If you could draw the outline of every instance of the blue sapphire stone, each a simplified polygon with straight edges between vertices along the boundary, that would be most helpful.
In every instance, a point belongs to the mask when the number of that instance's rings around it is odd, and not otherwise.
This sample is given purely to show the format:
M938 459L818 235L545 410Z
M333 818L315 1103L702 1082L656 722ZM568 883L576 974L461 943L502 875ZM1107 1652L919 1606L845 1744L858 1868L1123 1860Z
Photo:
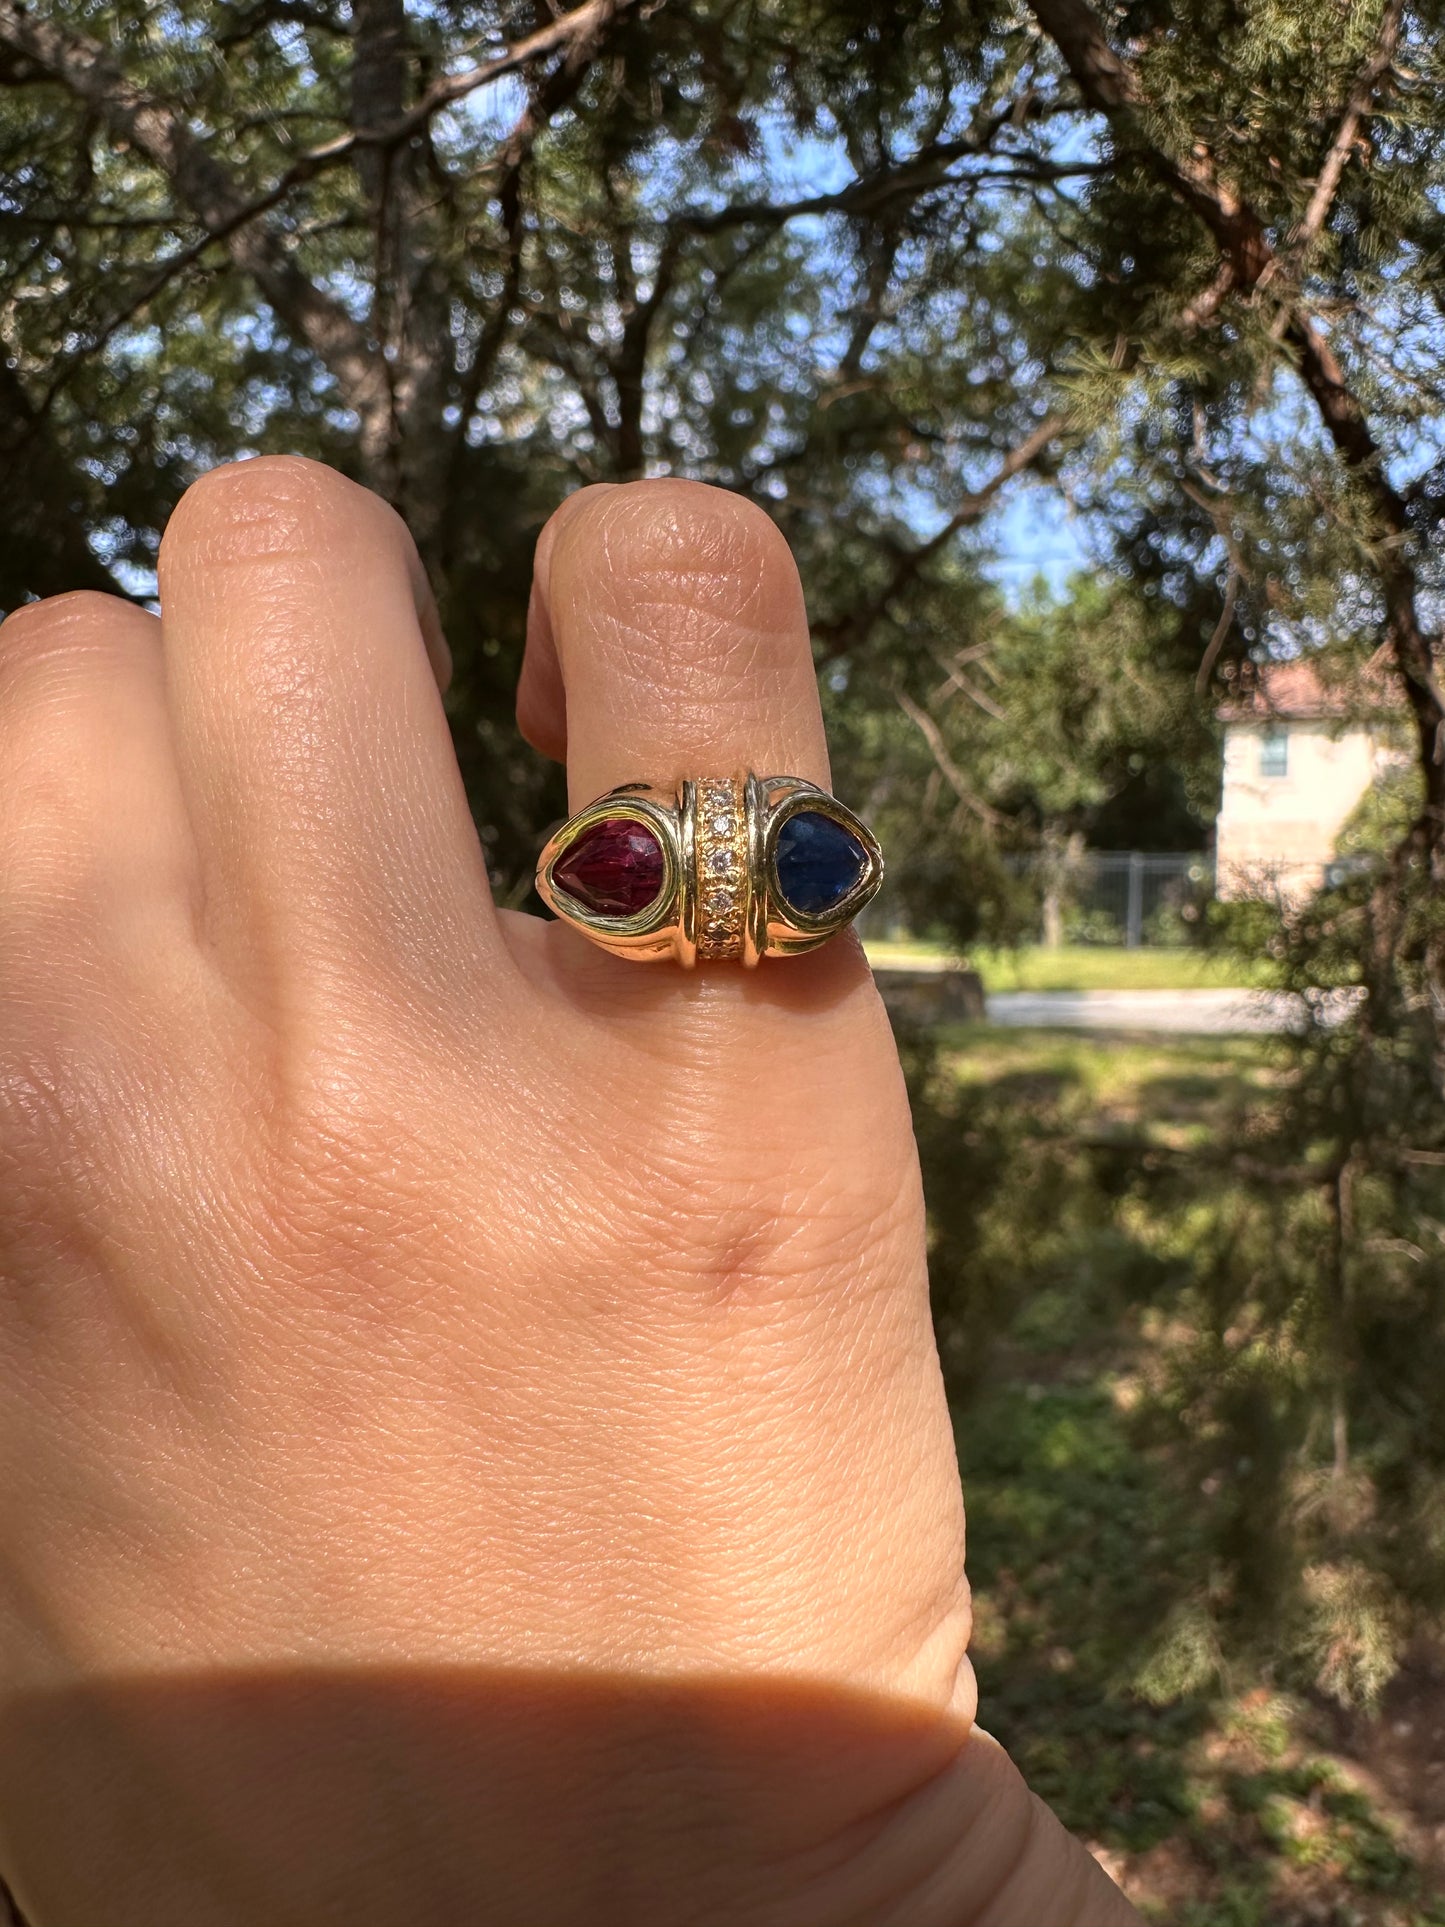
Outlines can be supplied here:
M791 908L807 916L818 917L830 911L846 897L860 881L868 867L868 855L856 836L830 817L814 811L800 811L788 817L779 829L776 845L775 870L779 890Z

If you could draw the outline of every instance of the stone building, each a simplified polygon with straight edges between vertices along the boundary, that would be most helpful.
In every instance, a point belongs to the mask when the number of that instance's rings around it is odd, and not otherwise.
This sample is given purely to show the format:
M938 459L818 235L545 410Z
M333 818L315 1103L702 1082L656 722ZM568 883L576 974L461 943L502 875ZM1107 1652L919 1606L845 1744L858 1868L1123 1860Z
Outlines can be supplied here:
M1296 898L1319 887L1334 853L1337 834L1377 774L1402 758L1399 704L1382 681L1373 700L1325 683L1307 658L1262 664L1247 689L1236 692L1217 711L1224 727L1222 800L1216 823L1216 887L1221 898L1239 897L1265 890Z

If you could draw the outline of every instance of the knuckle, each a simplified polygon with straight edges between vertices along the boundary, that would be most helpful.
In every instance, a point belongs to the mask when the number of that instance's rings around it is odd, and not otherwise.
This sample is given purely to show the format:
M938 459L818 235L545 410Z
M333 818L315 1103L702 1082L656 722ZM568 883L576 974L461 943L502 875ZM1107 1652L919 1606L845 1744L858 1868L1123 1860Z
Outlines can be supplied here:
M0 1281L15 1262L24 1276L26 1248L38 1262L29 1267L32 1278L52 1277L71 1260L91 1262L116 1238L131 1249L142 1226L183 1210L175 1195L174 1077L155 1051L164 1023L155 1014L136 1024L133 1008L123 1024L106 1015L77 1021L74 988L59 996L40 975L8 982L0 1006ZM186 1128L194 1133L201 1112L199 1102L187 1102ZM177 1019L173 1005L163 1021L172 1036Z
M11 621L0 633L0 757L6 778L0 788L0 859L19 832L52 822L67 832L73 816L72 800L90 793L99 760L104 756L110 719L101 691L115 644L114 617L104 596L56 598L63 606Z
M452 1151L386 1071L374 1079L328 1053L323 1063L289 1062L263 1153L253 1167L254 1199L260 1199L265 1241L281 1275L306 1294L344 1307L349 1317L385 1317L412 1280L429 1271L465 1185Z
M211 469L188 488L173 511L161 544L159 567L163 581L181 551L209 566L258 561L337 547L354 548L358 542L397 541L403 525L393 509L371 491L324 464L300 456L282 455L253 458Z
M108 699L117 669L124 669L131 624L153 625L154 618L119 599L85 590L27 606L0 626L0 805L0 870L15 858L17 838L49 826L63 847L75 824L77 801L93 794L96 774L113 751L114 718ZM37 863L54 860L50 847L34 852Z
M716 1306L771 1299L782 1275L796 1291L798 1277L785 1254L798 1243L799 1229L789 1202L760 1191L748 1176L700 1177L690 1163L684 1168L667 1157L634 1153L625 1168L605 1159L593 1180L580 1185L569 1195L568 1221L580 1219L594 1225L597 1244L626 1272L638 1252L645 1252L648 1272L663 1297Z
M392 1046L339 1015L332 1033L322 1044L294 1055L289 1062L284 1105L284 1126L276 1140L280 1163L295 1187L331 1199L358 1199L395 1180L400 1172L428 1168L419 1147L429 1134L425 1115L413 1115L402 1070L392 1060ZM399 1156L399 1147L408 1145L416 1156Z
M7 635L53 625L64 627L94 623L110 625L119 611L128 610L130 606L119 597L90 589L80 589L21 604L9 613L2 627Z
M794 569L791 554L781 533L760 506L728 490L689 480L665 478L619 485L589 500L593 491L586 491L571 528L584 533L590 524L638 566L697 575L748 576L760 569Z
M730 669L738 652L757 633L790 629L802 621L802 594L796 567L784 538L762 509L730 492L699 483L663 480L619 485L580 503L557 531L550 557L550 601L562 628L585 611L589 630L614 634L624 660L635 638L640 648L659 619L668 621L679 663ZM649 642L646 651L650 665L657 652Z
M49 662L112 646L119 625L138 612L121 598L97 591L79 590L20 605L9 613L0 625L0 674L32 670Z
M0 1040L0 1193L5 1196L7 1219L46 1220L57 1197L68 1191L85 1125L85 1105L77 1100L78 1082L57 1039L45 1035L33 1014L20 1023L12 1015Z
M585 522L599 512L607 499L629 485L596 483L586 485L570 493L552 513L543 528L538 540L537 557L539 566L547 558L563 530L580 520Z

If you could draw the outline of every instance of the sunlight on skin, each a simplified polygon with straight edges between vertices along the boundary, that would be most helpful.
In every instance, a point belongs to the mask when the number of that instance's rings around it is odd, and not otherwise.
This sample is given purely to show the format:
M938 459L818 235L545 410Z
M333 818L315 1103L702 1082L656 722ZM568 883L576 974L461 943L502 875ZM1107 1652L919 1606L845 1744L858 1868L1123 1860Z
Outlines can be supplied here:
M630 966L558 926L494 912L436 684L446 661L406 532L379 500L314 464L270 458L215 471L182 499L160 554L161 620L91 595L28 607L0 629L0 766L25 773L0 795L0 1615L0 1867L40 1927L203 1927L312 1921L339 1905L353 1927L484 1918L499 1891L515 1927L583 1922L1103 1926L1133 1914L972 1724L962 1505L930 1320L917 1160L892 1036L856 941L753 973ZM519 714L533 741L567 760L573 806L616 783L747 765L829 779L801 594L788 550L761 512L717 490L655 482L576 496L543 535Z

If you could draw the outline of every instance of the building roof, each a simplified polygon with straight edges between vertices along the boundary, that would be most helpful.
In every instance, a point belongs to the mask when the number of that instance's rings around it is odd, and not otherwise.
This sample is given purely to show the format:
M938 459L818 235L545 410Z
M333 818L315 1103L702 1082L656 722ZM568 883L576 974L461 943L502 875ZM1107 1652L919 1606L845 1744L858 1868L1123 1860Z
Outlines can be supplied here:
M1402 698L1397 677L1376 656L1359 672L1327 681L1308 657L1238 665L1216 713L1222 721L1337 718L1400 709Z

